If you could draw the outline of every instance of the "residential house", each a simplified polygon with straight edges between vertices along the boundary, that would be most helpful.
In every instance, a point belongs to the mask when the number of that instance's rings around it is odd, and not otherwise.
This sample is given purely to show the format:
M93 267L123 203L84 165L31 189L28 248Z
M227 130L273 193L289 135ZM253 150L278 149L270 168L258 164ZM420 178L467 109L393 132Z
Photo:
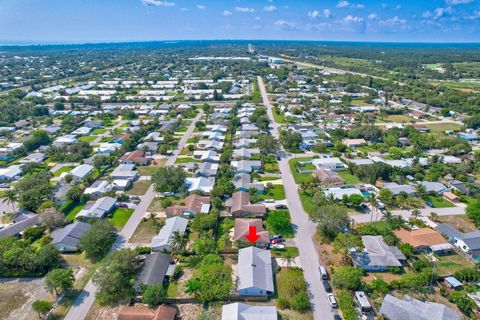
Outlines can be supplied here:
M210 209L210 196L190 195L184 199L184 205L179 205L171 206L166 208L166 212L167 216L177 216L181 215L189 217L193 217L197 214L202 213L207 214Z
M450 188L460 193L460 194L467 195L471 193L471 191L463 182L454 179L454 180L449 181L448 185L449 185Z
M328 157L324 158L318 158L312 159L311 163L318 169L328 169L333 171L337 171L342 170L347 168L347 166L337 157Z
M156 309L152 309L144 306L123 306L120 308L117 320L175 320L177 312L176 308L174 307L163 305L159 305Z
M203 162L219 163L220 161L220 157L216 151L210 150L196 150L193 155L195 159L199 159Z
M97 148L96 146L94 149L95 153L100 154L106 154L108 155L114 152L120 148L121 146L121 144L114 142L110 142L108 143L100 143Z
M84 136L88 135L91 131L92 129L88 127L80 127L70 133L73 135L78 136Z
M96 180L94 183L84 190L84 194L93 196L98 197L104 194L105 193L112 191L114 187L113 184L112 184L105 180Z
M4 238L5 237L15 236L22 233L26 228L39 224L39 222L38 215L36 214L30 213L32 214L23 215L26 217L20 221L14 220L14 223L2 229L0 229L0 239Z
M33 163L42 163L45 158L45 154L44 153L36 152L37 153L32 153L28 155L24 158L19 161L20 164Z
M326 197L332 197L332 195L335 200L341 200L346 196L348 197L354 194L358 195L363 196L362 192L359 189L355 188L342 188L334 187L336 188L331 188L323 190Z
M260 150L257 148L239 148L241 149L237 149L233 150L233 159L250 159L255 155L256 155L260 154Z
M219 168L219 163L203 162L196 167L196 174L197 176L206 177L215 177Z
M248 239L246 237L250 232L250 228L253 227L255 228L255 232L260 238L255 242L255 246L265 248L269 246L270 240L270 236L268 231L264 230L263 223L262 219L254 219L237 218L235 221L234 231L233 238L234 241L248 242Z
M18 165L14 165L4 168L0 168L0 181L11 181L18 180L20 177L22 173L21 167Z
M156 142L151 142L148 141L138 144L136 149L145 151L147 154L152 155L158 152L158 143Z
M230 208L230 214L235 217L250 216L263 217L266 213L266 206L259 204L250 204L250 193L242 191L238 191L233 194L231 200L231 204L227 204Z
M202 191L200 192L209 193L212 191L215 183L215 177L187 177L185 180L185 186L187 187L189 192Z
M391 267L401 267L403 266L402 262L406 261L406 259L399 249L393 246L388 246L384 241L382 236L362 236L362 240L364 248L364 251L358 252L357 250L350 253L354 266L358 268L362 268L369 272L382 272L386 271Z
M440 224L436 226L436 230L443 234L448 240L452 244L466 254L467 254L477 261L480 261L480 231L477 230L472 232L464 233L456 229L450 224Z
M231 165L235 170L237 172L241 172L250 174L253 171L258 171L262 169L262 162L258 160L233 160L235 161L231 161Z
M142 265L136 282L134 286L135 291L140 292L143 286L153 285L156 284L163 284L166 279L167 275L171 275L168 271L175 268L170 268L171 264L171 258L169 254L160 252L153 252L153 253L146 255L145 259ZM175 267L174 263L172 266Z
M438 194L443 194L443 193L448 191L448 189L446 186L439 182L435 182L423 181L419 183L419 184L424 187L426 192L434 192Z
M67 145L72 145L77 143L77 138L75 135L71 134L67 135L64 135L59 137L54 140L53 145L59 147Z
M425 302L406 296L402 299L397 298L387 293L382 303L380 310L380 314L384 316L388 320L460 320L460 317L452 310L443 304L430 302Z
M349 148L354 149L363 145L367 144L366 140L362 138L360 139L344 139L342 140L342 144L347 146Z
M318 180L322 185L327 185L327 186L344 184L345 180L337 173L328 169L321 169L313 171L313 174Z
M113 183L116 190L123 190L129 187L138 177L138 171L134 169L135 165L131 164L120 164L111 172L110 177L114 179Z
M182 217L174 217L166 219L165 224L161 229L158 235L152 239L151 244L152 251L167 252L171 251L171 243L175 233L178 232L183 235L186 231L188 223L188 220Z
M54 246L61 252L75 252L79 250L79 245L80 239L86 232L90 230L91 225L87 223L79 221L77 221L55 230L49 235L53 239L50 244Z
M399 238L402 243L407 243L411 245L416 252L432 252L438 254L444 254L450 252L452 249L452 245L445 240L440 233L432 229L428 228L420 228L412 230L402 229L394 231L395 235Z
M109 197L103 197L96 200L97 201L92 201L88 202L86 206L77 214L77 218L82 218L87 220L92 218L101 219L105 218L105 216L112 212L116 205L116 199Z
M253 183L251 177L251 175L247 173L239 172L234 175L233 181L232 181L236 189L247 192L251 189L256 189L258 194L259 193L264 193L265 188L264 184L260 183Z
M400 185L394 182L390 182L392 183L385 183L383 184L383 188L385 188L391 191L391 192L394 196L398 196L401 193L407 193L408 195L412 195L416 194L416 190L413 186L409 185Z
M274 293L272 264L270 251L251 246L239 250L238 254L237 277L237 291L240 296L266 296Z
M122 164L131 164L139 166L144 166L149 164L149 159L145 157L145 152L142 150L133 150L135 151L128 152L121 157L120 160Z
M94 169L94 167L90 165L86 164L81 164L70 171L70 172L67 173L65 172L60 176L64 178L66 175L70 175L73 177L73 181L77 182L82 181L92 173Z
M223 305L222 310L222 316L221 320L278 320L277 311L276 306L270 306L250 305L243 303L236 302L234 303Z

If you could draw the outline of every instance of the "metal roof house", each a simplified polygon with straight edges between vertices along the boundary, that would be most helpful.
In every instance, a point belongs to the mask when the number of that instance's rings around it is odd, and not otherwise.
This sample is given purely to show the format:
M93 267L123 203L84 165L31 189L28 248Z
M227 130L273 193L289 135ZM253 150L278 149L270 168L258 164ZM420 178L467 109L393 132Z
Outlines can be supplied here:
M388 246L384 241L382 236L362 236L362 240L365 250L362 252L351 252L351 256L354 266L358 268L362 268L368 271L372 271L382 272L387 271L389 267L402 267L402 261L406 261L406 257L401 253L399 249L393 246Z
M60 252L74 252L79 250L79 245L80 239L91 227L91 225L87 223L79 221L77 221L62 228L54 230L50 235L53 240L52 240L51 244L55 246Z
M82 181L85 178L93 171L94 167L90 165L86 164L83 164L76 167L66 174L62 174L62 176L67 175L69 174L73 176L74 180L78 181Z
M237 302L225 305L222 308L222 320L278 320L276 306L259 306L257 305L253 306L246 304Z
M237 270L237 286L238 294L242 296L265 296L273 293L274 291L272 265L270 251L251 246L251 247L244 248L239 250Z
M81 217L87 219L93 218L102 219L109 213L112 211L116 203L116 199L109 197L103 197L98 199L94 202L87 203L87 206L78 213L76 217Z
M436 227L436 230L443 234L444 236L448 238L449 242L461 250L465 253L471 256L475 261L480 261L480 231L474 231L466 233L461 232L456 229L450 224L441 224Z
M443 304L428 302L423 302L405 295L403 300L395 297L389 294L387 294L380 309L380 313L388 320L459 320L460 318L456 313Z
M173 236L175 232L179 232L182 234L184 234L187 228L188 220L184 218L180 217L175 217L167 219L165 224L160 231L158 235L153 238L151 242L151 247L153 251L168 252L172 249L170 246Z

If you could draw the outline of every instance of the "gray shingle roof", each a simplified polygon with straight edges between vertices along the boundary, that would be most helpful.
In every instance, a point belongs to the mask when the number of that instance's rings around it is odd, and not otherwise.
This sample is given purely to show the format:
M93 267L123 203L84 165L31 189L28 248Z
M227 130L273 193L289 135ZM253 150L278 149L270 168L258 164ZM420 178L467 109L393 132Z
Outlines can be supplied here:
M55 245L56 244L64 245L69 247L78 248L79 242L81 237L91 228L90 224L78 221L56 230L52 232L51 236L53 239L51 243Z
M147 255L147 256L138 277L138 283L147 285L156 284L161 284L164 280L171 260L169 255L164 253L157 252Z

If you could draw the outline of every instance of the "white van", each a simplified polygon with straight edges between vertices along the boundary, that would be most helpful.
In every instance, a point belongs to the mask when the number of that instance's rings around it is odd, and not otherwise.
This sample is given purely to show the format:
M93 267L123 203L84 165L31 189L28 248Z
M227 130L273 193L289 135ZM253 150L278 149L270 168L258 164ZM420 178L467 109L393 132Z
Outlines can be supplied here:
M324 266L320 266L319 269L320 274L322 279L327 280L328 278L328 274L325 267Z

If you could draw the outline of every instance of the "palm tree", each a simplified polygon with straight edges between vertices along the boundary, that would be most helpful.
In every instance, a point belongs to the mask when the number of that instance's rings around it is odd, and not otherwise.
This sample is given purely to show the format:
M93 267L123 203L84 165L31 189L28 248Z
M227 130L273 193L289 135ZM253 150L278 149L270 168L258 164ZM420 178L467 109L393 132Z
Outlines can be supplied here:
M389 210L384 210L386 211L382 212L382 216L381 220L390 221L393 217L393 215L391 211Z
M295 258L293 254L289 251L286 251L283 256L282 258L282 262L286 264L288 268L295 262Z
M185 235L179 231L175 231L172 236L170 243L170 247L173 254L177 254L179 252L184 248L185 242Z
M417 209L416 209L412 211L411 216L415 217L416 218L420 217L421 215L421 211Z
M371 193L367 196L367 200L370 204L371 214L370 213L371 217L370 223L371 222L373 221L373 215L375 210L377 206L377 202L376 195L372 193Z
M13 189L8 189L10 190L5 191L3 195L0 197L3 199L2 202L10 204L12 206L14 214L16 211L15 204L18 200L18 195L17 191Z
M430 218L433 222L434 221L437 219L438 215L436 212L431 212L430 214Z

